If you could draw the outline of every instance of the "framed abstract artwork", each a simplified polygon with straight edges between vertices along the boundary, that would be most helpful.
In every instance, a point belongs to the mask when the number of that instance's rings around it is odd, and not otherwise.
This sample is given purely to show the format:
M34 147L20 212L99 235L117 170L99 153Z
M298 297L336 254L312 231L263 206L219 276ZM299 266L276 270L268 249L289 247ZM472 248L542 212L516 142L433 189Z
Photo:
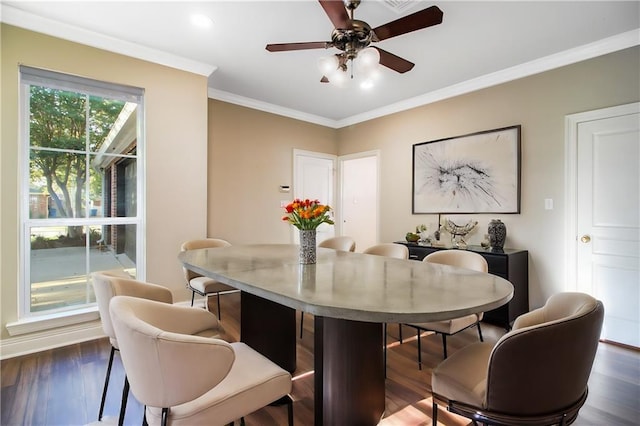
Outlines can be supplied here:
M413 145L413 191L412 210L413 214L430 213L446 213L453 214L476 213L520 213L520 177L521 125L514 126L426 142Z

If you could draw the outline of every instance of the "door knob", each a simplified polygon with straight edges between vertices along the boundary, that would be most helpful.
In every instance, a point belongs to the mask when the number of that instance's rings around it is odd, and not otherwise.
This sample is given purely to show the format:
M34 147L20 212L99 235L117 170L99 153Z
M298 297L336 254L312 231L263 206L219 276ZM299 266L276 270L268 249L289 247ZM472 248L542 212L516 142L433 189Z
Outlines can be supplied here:
M591 239L589 235L583 235L580 240L581 240L582 243L589 243Z

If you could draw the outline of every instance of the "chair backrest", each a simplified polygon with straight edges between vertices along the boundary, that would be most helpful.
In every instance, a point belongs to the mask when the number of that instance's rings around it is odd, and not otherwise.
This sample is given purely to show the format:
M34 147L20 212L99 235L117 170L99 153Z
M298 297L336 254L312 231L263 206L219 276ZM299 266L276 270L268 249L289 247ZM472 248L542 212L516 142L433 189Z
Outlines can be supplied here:
M216 386L228 374L235 359L235 353L231 345L223 340L179 333L171 330L171 324L179 324L200 319L214 320L216 316L205 310L168 304L124 296L117 296L111 299L110 313L118 341L122 360L132 392L138 401L145 405L155 407L170 407L194 400Z
M477 253L471 251L451 249L452 250L439 250L429 254L423 258L423 262L442 264L460 267L486 273L488 272L488 266L487 262L483 256Z
M173 299L171 291L165 287L154 284L139 281L131 279L130 276L122 271L100 271L92 274L92 279L103 330L109 338L111 343L115 348L119 347L111 321L109 310L109 303L113 297L120 295L136 297L153 300L166 303L172 303Z
M222 239L212 238L207 238L205 239L198 239L185 241L181 246L181 252L191 250L210 248L214 248L227 247L232 245L227 241ZM202 275L183 267L183 271L186 281L187 285L194 278L201 277Z
M390 257L400 259L408 259L409 255L408 249L405 245L392 243L381 243L368 248L363 251L364 254L370 254L374 255Z
M555 412L575 404L584 395L596 352L603 322L604 308L601 302L584 293L560 293L551 297L543 307L522 315L516 319L513 330L502 337L493 348L489 361L485 402L485 408L492 411L520 415L538 415Z
M340 251L347 251L354 252L356 247L356 242L352 237L346 236L339 236L327 239L319 243L318 247L328 248Z

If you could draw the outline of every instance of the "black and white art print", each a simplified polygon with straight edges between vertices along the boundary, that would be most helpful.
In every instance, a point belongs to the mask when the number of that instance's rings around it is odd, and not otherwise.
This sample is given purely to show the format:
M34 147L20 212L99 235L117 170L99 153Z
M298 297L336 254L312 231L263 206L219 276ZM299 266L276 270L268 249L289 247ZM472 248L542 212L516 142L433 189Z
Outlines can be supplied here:
M421 143L413 145L413 213L520 213L520 137L521 125Z

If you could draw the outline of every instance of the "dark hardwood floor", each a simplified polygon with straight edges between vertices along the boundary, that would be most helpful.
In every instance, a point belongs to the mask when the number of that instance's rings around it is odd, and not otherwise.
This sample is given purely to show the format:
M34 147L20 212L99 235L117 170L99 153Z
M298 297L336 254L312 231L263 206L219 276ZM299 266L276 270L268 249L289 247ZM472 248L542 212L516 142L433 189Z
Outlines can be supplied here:
M1 425L84 425L96 422L99 404L110 347L107 338L5 360L0 363L1 377ZM390 325L386 389L386 415L379 425L430 425L431 402L430 397L431 371L443 357L440 337L432 335L423 337L423 371L417 369L416 337L408 327L403 329L404 335L412 338L401 345L396 342L398 331L397 325ZM586 404L582 409L575 425L602 425L619 426L640 424L640 353L601 342L589 383L590 393ZM304 335L298 344L298 369L295 374L293 389L295 424L300 425L313 425L313 316L306 314ZM105 411L106 423L116 424L124 375L120 358L116 355ZM239 293L222 296L223 325L232 340L239 337ZM286 409L282 407L268 407L246 417L248 426L286 425ZM449 349L451 353L467 344L477 341L477 333L473 328L450 338ZM142 418L142 406L130 394L125 421L126 425L140 425ZM441 411L438 418L442 425L468 425L467 420ZM483 324L483 333L486 341L496 341L504 331L500 328Z

